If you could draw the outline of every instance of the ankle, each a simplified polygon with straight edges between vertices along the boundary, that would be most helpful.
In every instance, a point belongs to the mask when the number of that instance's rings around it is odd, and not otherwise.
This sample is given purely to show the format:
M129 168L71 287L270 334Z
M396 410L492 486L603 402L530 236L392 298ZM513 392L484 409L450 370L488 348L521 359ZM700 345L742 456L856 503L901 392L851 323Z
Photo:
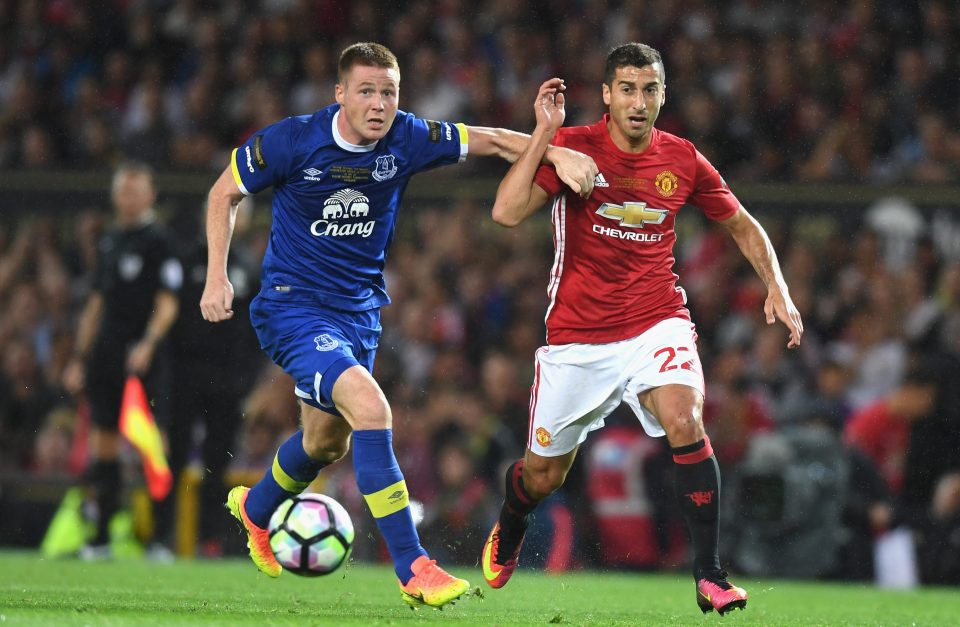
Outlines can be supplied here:
M725 580L728 574L721 567L712 565L708 567L694 567L694 578L699 581L701 579L712 579L710 580L718 579Z
M501 529L518 530L525 530L528 524L530 512L523 511L519 511L511 507L509 503L504 502L500 512L499 521Z

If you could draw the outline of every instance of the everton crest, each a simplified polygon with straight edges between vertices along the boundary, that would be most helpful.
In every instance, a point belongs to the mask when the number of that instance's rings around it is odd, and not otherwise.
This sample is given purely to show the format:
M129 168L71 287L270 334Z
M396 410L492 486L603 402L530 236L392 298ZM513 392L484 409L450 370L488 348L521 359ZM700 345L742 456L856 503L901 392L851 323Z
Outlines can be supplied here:
M333 350L339 346L339 341L328 334L324 333L314 338L314 342L317 344L316 350L323 352Z
M395 164L395 157L392 154L376 157L376 166L372 173L373 178L378 181L384 181L394 177L398 170L397 166Z

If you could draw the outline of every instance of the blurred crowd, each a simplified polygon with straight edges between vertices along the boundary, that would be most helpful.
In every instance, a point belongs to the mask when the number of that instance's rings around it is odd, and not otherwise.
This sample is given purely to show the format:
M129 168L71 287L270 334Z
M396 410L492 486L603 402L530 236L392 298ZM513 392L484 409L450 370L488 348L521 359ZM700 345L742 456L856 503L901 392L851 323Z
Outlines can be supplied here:
M310 113L332 101L338 52L357 40L379 40L398 54L403 74L402 107L425 117L526 130L534 126L528 102L542 80L554 74L567 79L568 123L592 123L603 113L600 85L605 55L613 45L634 39L651 44L665 55L668 100L659 127L690 138L731 180L945 183L955 179L960 168L960 85L960 9L949 0L680 1L611 0L589 1L432 0L379 3L369 0L271 0L222 3L205 0L24 0L0 3L0 168L91 168L112 167L122 155L134 155L162 170L221 169L225 154L255 130L288 115Z
M690 217L678 250L678 271L689 296L707 381L705 421L725 478L724 555L740 568L759 575L872 577L873 539L902 526L917 531L917 557L930 568L929 581L959 582L960 430L960 264L923 235L903 245L864 225L848 237L831 228L822 236L804 236L798 222L768 222L806 331L801 349L788 352L785 327L762 323L763 286L723 230ZM413 495L423 503L425 538L432 553L470 565L497 510L504 466L524 451L534 350L543 343L546 277L552 256L551 230L544 215L512 231L494 225L484 204L451 198L449 203L408 208L391 253L386 282L395 302L383 310L384 333L374 370L393 406L396 449ZM109 216L92 210L58 225L41 218L0 229L0 345L4 348L0 382L0 467L41 476L78 477L84 466L84 415L59 385L65 359L71 353L78 308L88 289L93 249ZM630 412L617 411L586 444L566 488L539 514L526 561L561 570L576 564L645 568L680 567L686 556L685 538L670 487L670 452L663 442L645 437ZM247 380L241 428L219 444L230 452L232 477L253 477L270 464L278 442L296 426L297 412L290 379L257 353L252 334L238 333L249 357L217 370L223 386L243 373ZM325 470L317 487L344 501L359 526L371 525L347 461ZM263 231L241 222L235 243L254 263L263 253ZM373 558L383 547L362 546L371 535L359 534L357 557ZM181 317L198 317L194 293L182 305ZM199 437L185 457L202 468ZM162 407L180 392L172 388L155 402Z
M197 0L142 2L35 2L25 0L0 7L0 167L109 168L129 154L165 170L221 171L229 151L255 129L290 114L309 112L331 101L338 49L358 39L379 39L399 54L403 76L402 106L422 116L529 130L531 90L547 75L568 79L568 124L596 121L602 113L598 85L608 44L633 39L647 41L665 53L668 97L659 126L693 139L735 186L738 181L951 182L960 166L959 10L949 2L810 2L703 2L551 2L456 1L383 3L329 0L222 4ZM791 219L766 222L806 329L802 348L787 352L785 328L762 324L763 285L723 231L682 217L677 269L689 297L707 382L705 421L725 477L724 555L736 568L759 575L871 578L874 539L903 526L915 531L917 560L925 581L960 583L960 260L927 223L904 241L863 221L854 230L812 230ZM394 303L383 310L383 334L375 370L394 410L396 451L412 494L423 504L423 535L433 556L472 565L499 504L504 464L523 453L534 351L543 343L547 275L553 252L546 215L507 232L489 220L487 204L452 197L448 203L408 203L387 263L387 284ZM105 206L54 220L43 215L0 222L0 471L76 478L85 466L85 413L61 388L63 367L72 353L79 309L88 293L99 239L112 218ZM670 488L670 455L662 441L647 439L629 413L617 412L584 448L568 484L539 514L523 561L558 570L577 565L634 568L680 567L686 557L685 537ZM234 473L257 474L298 420L291 382L252 347L249 359L233 366L250 377L242 426L227 446ZM369 524L348 462L322 472L320 488L343 500L359 525ZM264 228L241 221L234 246L256 264L264 252ZM361 532L356 555L373 558L383 547L367 546ZM196 302L183 302L180 316L198 316ZM200 226L190 223L185 243L200 237Z

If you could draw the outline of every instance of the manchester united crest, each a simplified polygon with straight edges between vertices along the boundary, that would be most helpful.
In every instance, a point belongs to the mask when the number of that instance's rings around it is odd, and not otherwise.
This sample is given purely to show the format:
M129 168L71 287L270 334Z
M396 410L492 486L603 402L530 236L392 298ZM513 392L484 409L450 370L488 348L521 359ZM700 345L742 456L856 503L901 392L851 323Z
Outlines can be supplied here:
M552 438L551 434L547 430L542 427L538 427L535 434L537 442L540 446L544 447L548 447L552 442Z
M665 197L669 197L676 193L678 185L678 180L676 175L672 171L666 170L659 173L655 179L654 184L661 196Z

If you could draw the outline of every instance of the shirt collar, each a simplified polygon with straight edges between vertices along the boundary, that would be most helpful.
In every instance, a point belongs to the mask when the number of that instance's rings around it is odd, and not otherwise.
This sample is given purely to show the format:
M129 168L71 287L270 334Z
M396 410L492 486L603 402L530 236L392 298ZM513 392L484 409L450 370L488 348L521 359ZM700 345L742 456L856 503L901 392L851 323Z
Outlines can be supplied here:
M373 151L377 147L377 142L366 145L357 145L349 142L343 138L338 129L338 119L340 114L340 110L339 108L333 116L332 125L332 132L334 140L339 147L345 150L358 153L369 152Z

